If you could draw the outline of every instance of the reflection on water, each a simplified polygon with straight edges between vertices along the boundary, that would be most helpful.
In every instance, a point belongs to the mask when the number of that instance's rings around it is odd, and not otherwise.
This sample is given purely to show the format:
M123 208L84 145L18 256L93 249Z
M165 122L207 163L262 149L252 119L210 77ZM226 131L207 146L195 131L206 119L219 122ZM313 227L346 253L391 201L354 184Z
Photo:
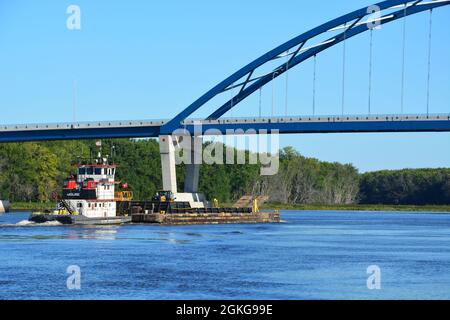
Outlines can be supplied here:
M113 226L65 226L57 224L34 225L26 222L29 213L13 213L0 215L0 299L187 299L331 299L336 298L359 299L450 299L450 293L450 215L435 214L348 212L285 212L283 218L288 224L254 225L171 226L135 225ZM66 268L71 265L79 266L82 274L82 290L73 291L66 288ZM379 266L382 274L382 290L367 290L367 268L370 264Z
M72 240L81 239L104 240L116 240L117 226L106 226L88 227L74 229L77 227L71 226L67 226L67 232L65 233L65 237Z

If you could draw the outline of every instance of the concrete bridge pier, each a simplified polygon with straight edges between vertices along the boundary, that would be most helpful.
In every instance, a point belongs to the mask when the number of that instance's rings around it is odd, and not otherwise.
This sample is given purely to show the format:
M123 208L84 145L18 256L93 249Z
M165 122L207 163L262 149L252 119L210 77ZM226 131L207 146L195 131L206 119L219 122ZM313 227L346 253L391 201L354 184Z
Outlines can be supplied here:
M176 168L175 155L175 149L173 137L170 135L159 135L159 141L161 161L162 176L163 188L164 191L170 191L177 194Z
M170 135L161 135L159 139L161 162L163 187L164 191L170 191L177 194L176 165L175 148L181 141L186 152L190 152L189 158L190 163L186 165L186 175L184 187L184 193L198 193L200 167L202 160L202 144L203 140L202 137L194 136L182 136L178 138ZM183 141L180 139L185 139L189 141Z
M202 138L198 137L184 136L176 137L169 135L161 135L159 138L162 173L163 189L165 191L171 191L174 195L176 201L190 203L191 208L203 208L209 204L203 194L198 193L199 177L200 168L202 157ZM184 190L181 194L177 192L176 168L175 147L182 144L185 152L190 152L191 164L187 164L187 169Z
M190 137L183 137L191 140L189 141L190 151L190 157L191 163L186 165L186 174L184 186L184 193L198 193L199 179L200 168L202 160L202 145L203 141L202 137L194 136Z

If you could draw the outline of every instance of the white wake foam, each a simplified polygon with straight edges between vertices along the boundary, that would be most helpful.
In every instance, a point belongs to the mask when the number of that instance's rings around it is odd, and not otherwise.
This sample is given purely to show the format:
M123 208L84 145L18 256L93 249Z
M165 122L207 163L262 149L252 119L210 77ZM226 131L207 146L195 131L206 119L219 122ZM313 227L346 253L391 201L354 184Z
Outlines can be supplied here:
M8 226L13 227L11 226L17 227L17 226L21 227L44 226L57 226L62 225L60 222L56 221L49 221L42 223L36 223L32 221L26 220L22 220L15 224L9 225L2 225L4 226Z

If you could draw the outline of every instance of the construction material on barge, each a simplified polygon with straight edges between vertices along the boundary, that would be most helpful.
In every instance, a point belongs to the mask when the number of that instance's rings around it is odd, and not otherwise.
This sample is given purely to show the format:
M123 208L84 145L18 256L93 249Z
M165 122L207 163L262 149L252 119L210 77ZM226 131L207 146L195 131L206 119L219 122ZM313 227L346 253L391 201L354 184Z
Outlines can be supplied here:
M270 223L280 223L280 215L278 211L270 212L259 212L255 201L253 208L221 208L217 207L205 208L192 208L189 202L159 202L155 201L147 202L132 201L128 202L122 202L119 207L123 214L130 216L133 223L143 223L169 225L213 224L247 224Z

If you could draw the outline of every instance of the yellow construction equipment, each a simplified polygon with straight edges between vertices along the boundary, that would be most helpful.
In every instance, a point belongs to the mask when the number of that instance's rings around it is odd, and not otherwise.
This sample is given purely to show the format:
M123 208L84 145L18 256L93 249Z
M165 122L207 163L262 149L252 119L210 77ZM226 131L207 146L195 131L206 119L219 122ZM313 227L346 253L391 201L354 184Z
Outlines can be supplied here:
M118 191L120 192L115 192L115 200L118 201L131 201L133 198L133 192L131 191Z
M153 198L154 201L165 202L173 202L174 200L174 194L170 191L158 191L154 197Z
M253 201L252 211L253 213L257 213L259 212L258 201L259 200L255 199Z

